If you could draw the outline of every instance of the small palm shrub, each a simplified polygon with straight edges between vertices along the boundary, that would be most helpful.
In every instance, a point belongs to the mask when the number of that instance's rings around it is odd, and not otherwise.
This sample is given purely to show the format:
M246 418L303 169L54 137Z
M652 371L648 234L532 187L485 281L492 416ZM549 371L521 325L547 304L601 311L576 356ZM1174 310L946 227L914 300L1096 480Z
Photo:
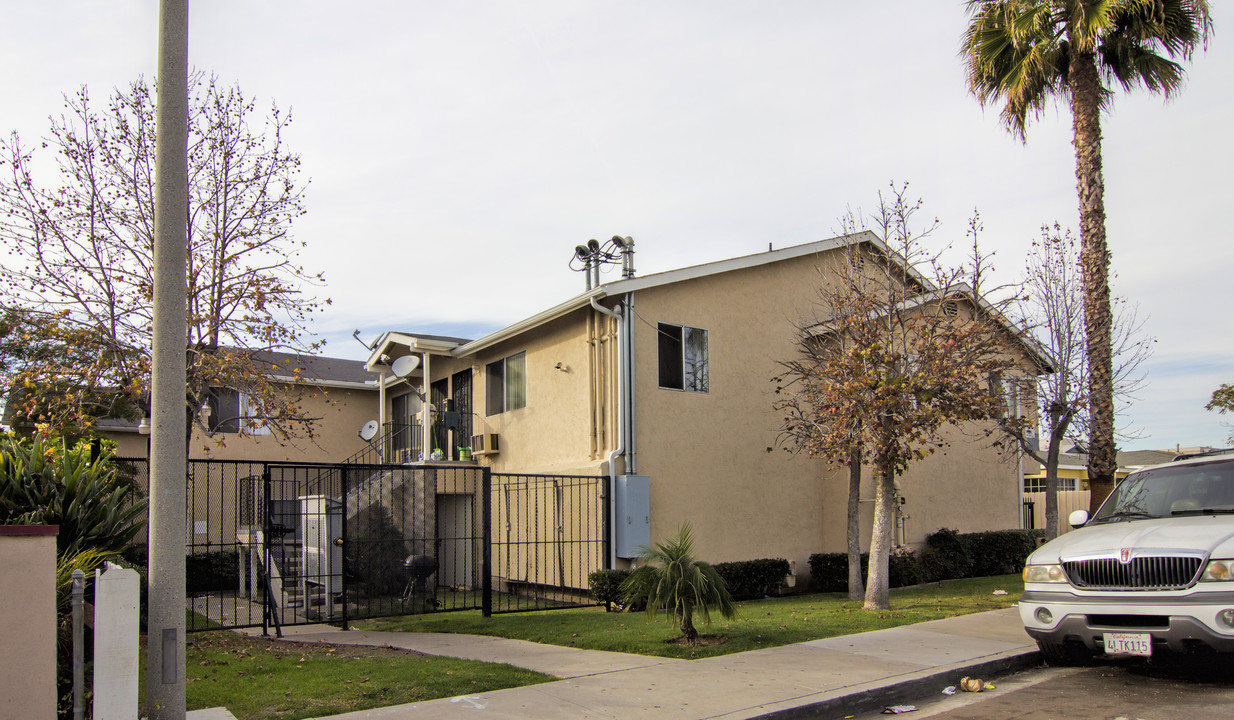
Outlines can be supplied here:
M653 547L641 547L634 571L621 585L626 607L645 601L646 613L653 618L658 612L664 612L670 621L678 625L685 640L691 643L697 642L698 634L693 621L696 612L700 615L706 624L710 624L710 610L715 609L725 618L735 617L735 605L723 579L711 565L694 557L692 528L688 523L682 525L670 539Z

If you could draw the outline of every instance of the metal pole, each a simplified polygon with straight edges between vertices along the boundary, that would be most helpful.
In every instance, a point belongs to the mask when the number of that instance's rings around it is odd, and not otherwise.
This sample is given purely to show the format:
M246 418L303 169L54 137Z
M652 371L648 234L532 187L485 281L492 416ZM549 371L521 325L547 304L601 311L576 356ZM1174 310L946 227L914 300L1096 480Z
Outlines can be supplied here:
M84 699L84 572L78 568L71 572L72 581L71 602L72 634L72 680L73 716L74 720L83 720L85 712Z
M151 720L184 720L186 712L184 668L185 629L186 469L186 366L187 126L188 108L187 66L188 0L159 0L159 16L156 124L157 128L153 318L152 333L152 426L150 468L150 538L148 636L147 709Z

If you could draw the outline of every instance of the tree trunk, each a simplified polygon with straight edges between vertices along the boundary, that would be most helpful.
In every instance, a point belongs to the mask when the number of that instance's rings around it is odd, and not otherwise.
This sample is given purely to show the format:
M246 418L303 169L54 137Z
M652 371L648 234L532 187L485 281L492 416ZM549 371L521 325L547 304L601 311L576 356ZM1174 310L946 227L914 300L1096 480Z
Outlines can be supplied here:
M698 634L692 620L693 611L688 609L681 612L679 618L681 631L685 639L690 643L697 642Z
M1056 409L1051 411L1051 429L1045 466L1046 478L1046 540L1055 539L1059 534L1058 469L1061 446L1074 412L1070 408L1059 413Z
M869 574L863 609L871 610L880 609L890 609L889 596L889 559L894 529L894 505L895 499L894 476L891 470L880 467L876 469L876 488L874 518L870 549Z
M1112 317L1108 276L1110 258L1106 240L1100 118L1101 87L1095 57L1092 52L1072 52L1069 68L1081 234L1081 263L1087 349L1090 428L1088 447L1088 473L1090 492L1090 513L1094 513L1114 488L1117 465L1113 435L1114 421L1112 352Z
M850 455L848 498L847 509L848 592L849 598L853 600L863 599L865 592L861 563L860 534L860 494L861 472L861 449L854 448Z

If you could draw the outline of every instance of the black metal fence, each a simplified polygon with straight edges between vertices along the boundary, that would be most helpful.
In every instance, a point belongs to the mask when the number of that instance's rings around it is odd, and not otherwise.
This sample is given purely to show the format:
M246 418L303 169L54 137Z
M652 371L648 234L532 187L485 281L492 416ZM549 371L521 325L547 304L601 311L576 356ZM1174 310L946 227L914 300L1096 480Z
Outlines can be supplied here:
M362 618L477 608L487 614L595 604L588 591L588 574L605 566L607 555L605 500L608 494L606 477L491 474L488 468L466 463L401 465L271 463L191 460L186 481L186 573L190 631L226 627L261 627L278 631L285 625L331 622L344 624ZM141 484L148 483L145 459L121 461Z

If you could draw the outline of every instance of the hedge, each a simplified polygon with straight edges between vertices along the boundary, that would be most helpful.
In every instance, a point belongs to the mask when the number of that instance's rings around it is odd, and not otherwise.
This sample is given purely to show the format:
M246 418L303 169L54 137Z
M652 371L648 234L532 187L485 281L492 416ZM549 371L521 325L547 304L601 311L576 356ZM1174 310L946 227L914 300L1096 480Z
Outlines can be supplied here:
M719 563L712 565L724 581L734 600L760 599L776 593L783 587L791 566L786 559L757 559L753 560ZM588 581L592 597L605 605L607 610L620 609L625 605L620 586L630 574L630 570L598 570L589 574Z
M785 584L785 579L790 571L790 564L786 559L778 558L718 563L713 565L718 574L723 578L731 595L734 600L760 599L777 593Z
M947 528L942 528L927 537L926 548L919 552L904 548L894 551L889 561L889 587L900 587L926 582L1015 573L1021 571L1027 557L1045 536L1042 530L1009 530L963 533ZM823 592L846 592L848 587L848 562L846 553L818 553L809 558L812 579L817 589ZM862 574L866 577L868 570L868 555L862 554Z
M819 553L810 556L809 560L813 582L820 592L848 592L848 553ZM908 549L897 549L889 556L889 587L901 587L919 584L925 580L919 560L914 552ZM861 557L862 577L868 576L869 554L863 553Z

